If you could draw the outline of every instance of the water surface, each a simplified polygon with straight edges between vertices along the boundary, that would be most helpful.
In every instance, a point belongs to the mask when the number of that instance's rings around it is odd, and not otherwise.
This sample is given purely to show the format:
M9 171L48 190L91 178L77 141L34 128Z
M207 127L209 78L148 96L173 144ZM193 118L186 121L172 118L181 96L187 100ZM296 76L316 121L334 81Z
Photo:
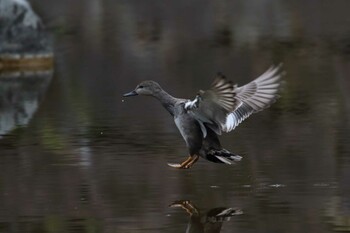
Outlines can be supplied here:
M13 79L0 78L1 88L0 191L0 232L185 232L188 225L198 220L179 208L168 207L178 200L187 200L195 206L202 221L219 208L232 208L240 213L222 221L221 232L325 232L350 231L350 132L350 38L349 1L233 1L183 1L167 2L154 0L142 3L138 1L52 1L32 0L33 7L42 17L55 40L55 67L51 78L29 81L25 77ZM167 166L167 162L179 162L187 157L186 147L169 114L154 99L134 97L123 100L122 94L131 90L142 80L152 79L157 81L174 96L192 98L198 90L209 86L216 72L221 71L238 84L245 84L263 72L271 65L283 62L287 75L281 97L271 108L250 117L233 132L220 137L224 147L244 157L242 162L234 166L219 165L201 160L190 170L175 170ZM192 228L192 232L201 232L202 227ZM220 232L214 227L210 232Z

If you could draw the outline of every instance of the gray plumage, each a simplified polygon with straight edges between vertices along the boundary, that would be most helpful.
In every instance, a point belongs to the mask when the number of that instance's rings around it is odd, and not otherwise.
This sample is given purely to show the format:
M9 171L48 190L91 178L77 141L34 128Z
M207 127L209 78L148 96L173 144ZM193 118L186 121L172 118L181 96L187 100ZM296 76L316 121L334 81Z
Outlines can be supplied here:
M144 81L139 84L134 91L126 94L123 96L146 95L153 96L161 102L161 103L174 118L175 123L185 141L188 148L190 156L198 155L212 162L230 164L240 160L241 157L223 149L219 141L218 136L223 132L230 132L244 120L252 114L260 111L270 106L278 97L278 93L280 85L280 80L283 73L280 72L280 66L276 67L272 67L256 79L246 85L239 87L227 79L224 75L218 74L210 89L205 91L200 90L194 100L175 98L162 89L159 84L153 81Z

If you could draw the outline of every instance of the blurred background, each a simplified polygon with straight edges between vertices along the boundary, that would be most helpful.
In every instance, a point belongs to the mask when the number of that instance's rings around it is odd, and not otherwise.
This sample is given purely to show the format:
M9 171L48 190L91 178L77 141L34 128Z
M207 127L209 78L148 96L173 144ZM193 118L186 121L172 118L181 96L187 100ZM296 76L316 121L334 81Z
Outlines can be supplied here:
M203 213L218 207L242 209L240 214L223 223L221 229L205 232L327 232L350 231L350 19L348 15L350 0L325 1L249 0L140 1L136 0L60 0L30 0L31 7L40 19L32 26L38 46L24 48L26 57L45 58L44 65L26 67L8 66L3 62L18 55L9 45L0 57L0 232L185 232L190 219L187 213L167 206L178 200L189 200ZM287 75L281 97L271 108L250 117L233 132L220 137L224 147L242 156L244 160L233 166L220 165L201 160L190 170L175 170L167 166L167 162L179 162L187 157L187 149L170 115L154 99L136 97L123 100L122 94L132 90L141 80L150 79L157 81L171 94L177 97L193 98L198 90L208 88L215 74L220 71L236 83L242 85L257 77L270 66L282 62ZM26 23L24 15L16 18ZM189 232L204 232L200 228Z

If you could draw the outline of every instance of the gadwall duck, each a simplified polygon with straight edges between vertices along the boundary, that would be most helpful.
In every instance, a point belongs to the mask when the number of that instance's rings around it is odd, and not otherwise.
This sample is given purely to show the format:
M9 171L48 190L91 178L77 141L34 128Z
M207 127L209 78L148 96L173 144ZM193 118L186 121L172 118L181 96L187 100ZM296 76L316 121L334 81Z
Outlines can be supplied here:
M244 120L252 114L260 111L270 106L278 97L278 93L282 74L279 66L271 68L254 80L243 86L239 87L235 85L220 73L218 73L210 89L205 91L200 90L193 100L176 98L164 91L158 83L150 80L141 82L134 90L122 96L126 97L140 95L152 96L159 100L163 106L174 118L175 123L185 141L189 151L189 158L178 164L167 164L172 167L185 169L189 168L198 160L199 156L213 162L217 163L232 164L241 160L241 156L232 153L222 147L218 138L223 132L229 132L233 130Z

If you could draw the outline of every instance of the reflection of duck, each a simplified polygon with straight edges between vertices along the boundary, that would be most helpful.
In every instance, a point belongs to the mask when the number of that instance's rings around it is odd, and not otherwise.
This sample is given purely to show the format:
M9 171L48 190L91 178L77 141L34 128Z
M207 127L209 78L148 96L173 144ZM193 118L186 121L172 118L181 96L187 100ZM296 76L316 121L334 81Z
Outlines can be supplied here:
M170 207L180 207L184 209L190 216L190 220L187 227L186 233L219 233L221 230L223 222L230 221L231 216L243 214L243 212L239 209L220 207L211 209L205 213L201 213L190 201L184 200L180 200L182 201L177 201L171 204Z
M259 77L251 82L241 87L234 85L229 81L222 74L218 74L210 89L206 91L200 90L195 99L191 100L175 98L163 90L158 83L151 81L143 81L132 91L123 96L145 95L152 96L158 99L174 118L175 123L186 142L189 152L189 158L180 164L169 164L170 166L178 168L189 168L197 161L200 156L212 162L230 164L240 160L241 157L230 152L222 147L217 136L224 132L230 132L244 120L252 114L268 107L276 100L280 82L279 82L281 75L279 67L272 67Z

